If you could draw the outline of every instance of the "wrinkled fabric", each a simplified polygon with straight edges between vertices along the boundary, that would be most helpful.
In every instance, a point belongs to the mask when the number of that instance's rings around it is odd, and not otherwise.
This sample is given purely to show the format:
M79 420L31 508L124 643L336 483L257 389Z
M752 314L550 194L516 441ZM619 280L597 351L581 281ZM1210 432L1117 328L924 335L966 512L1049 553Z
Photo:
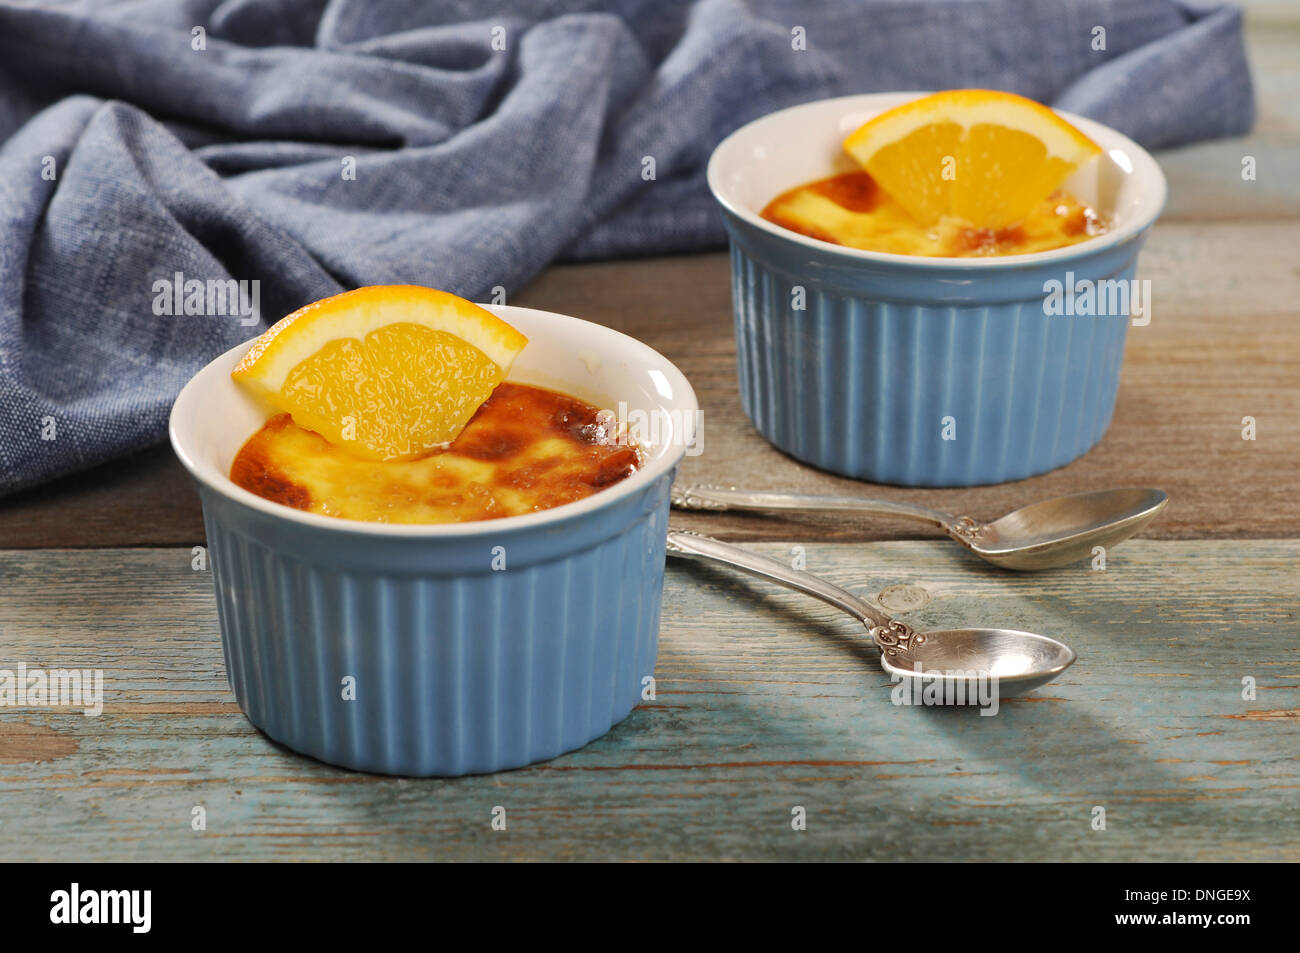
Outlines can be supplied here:
M587 259L708 248L724 242L721 222L704 185L704 164L718 140L752 118L800 102L857 92L973 86L1001 87L1101 120L1152 148L1241 133L1253 122L1253 102L1238 13L1233 7L1168 0L827 0L812 5L784 0L626 0L497 4L452 0L138 0L31 4L0 1L0 494L83 468L163 440L170 406L183 383L207 361L303 304L354 285L422 283L481 300L497 287L512 291L556 258ZM174 313L166 288L230 279L258 289L256 314L201 298L209 313Z

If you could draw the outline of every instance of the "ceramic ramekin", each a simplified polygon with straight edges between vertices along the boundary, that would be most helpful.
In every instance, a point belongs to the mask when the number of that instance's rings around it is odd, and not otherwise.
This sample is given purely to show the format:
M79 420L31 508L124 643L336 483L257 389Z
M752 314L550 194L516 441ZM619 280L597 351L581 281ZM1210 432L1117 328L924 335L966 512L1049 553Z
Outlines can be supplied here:
M643 469L586 500L523 516L440 526L401 526L329 518L275 504L239 488L227 478L234 455L269 413L229 379L247 343L207 364L183 389L172 410L169 435L176 453L196 481L202 504L229 682L246 716L274 740L327 762L364 771L421 776L491 772L543 760L589 743L631 712L655 664L664 566L669 489L695 422L696 396L680 371L655 351L622 333L570 317L514 307L490 308L530 338L509 378L562 391L606 408L626 407L679 425L642 428Z
M1100 440L1113 415L1129 313L1085 317L1049 315L1045 302L1053 281L1074 283L1133 279L1139 251L1166 198L1165 179L1151 155L1107 126L1062 113L1101 146L1106 154L1070 179L1064 187L1095 206L1114 226L1111 232L1075 246L1030 255L975 259L923 258L854 250L793 233L759 217L774 196L805 182L855 168L840 146L844 137L872 116L923 94L915 92L848 96L789 108L743 126L716 147L708 167L708 183L720 205L731 242L733 301L742 406L758 430L778 448L819 468L874 482L924 486L961 486L1008 481L1047 471L1075 459Z

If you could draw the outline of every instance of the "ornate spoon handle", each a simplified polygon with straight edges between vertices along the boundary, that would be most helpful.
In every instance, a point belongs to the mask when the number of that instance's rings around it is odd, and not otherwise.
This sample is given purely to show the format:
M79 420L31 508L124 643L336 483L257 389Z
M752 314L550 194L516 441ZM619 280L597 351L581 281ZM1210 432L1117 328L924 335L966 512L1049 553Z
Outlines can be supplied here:
M911 518L949 530L960 520L943 512L911 504L889 500L855 497L746 491L731 487L694 484L672 490L672 505L678 508L690 510L809 511L843 511Z
M671 555L721 563L809 595L840 609L864 624L877 647L890 656L925 641L925 635L890 617L875 607L849 592L815 575L792 568L774 559L690 531L670 530L667 536L667 551Z

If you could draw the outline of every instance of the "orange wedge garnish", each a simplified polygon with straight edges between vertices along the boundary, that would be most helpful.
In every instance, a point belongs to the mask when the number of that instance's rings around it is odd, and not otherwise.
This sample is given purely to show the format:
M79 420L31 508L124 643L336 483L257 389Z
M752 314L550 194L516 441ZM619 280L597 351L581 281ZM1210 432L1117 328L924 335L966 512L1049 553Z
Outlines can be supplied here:
M280 411L289 412L297 424L362 457L377 460L411 459L451 443L504 377L528 339L505 322L479 306L450 294L417 285L364 287L310 304L279 321L256 341L232 373L232 377Z
M929 226L945 216L955 216L978 228L1000 228L1020 221L1076 169L1102 151L1098 145L1047 107L1020 96L998 91L966 89L938 93L909 102L873 118L845 139L844 148L916 221Z

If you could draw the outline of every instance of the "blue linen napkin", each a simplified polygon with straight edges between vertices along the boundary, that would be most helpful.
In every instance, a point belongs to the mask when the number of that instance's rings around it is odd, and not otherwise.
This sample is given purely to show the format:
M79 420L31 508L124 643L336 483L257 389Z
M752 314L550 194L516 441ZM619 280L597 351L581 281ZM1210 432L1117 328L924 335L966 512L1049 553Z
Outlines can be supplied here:
M0 495L164 440L169 407L183 383L208 360L308 301L360 284L419 282L482 300L495 288L514 290L554 258L587 259L714 247L725 237L702 177L709 152L726 134L755 117L792 104L852 92L978 86L1004 88L1101 120L1152 148L1245 132L1254 118L1239 12L1230 6L1169 0L831 0L812 5L786 0L626 0L513 3L514 12L488 15L476 0L137 0L40 4L0 1Z

